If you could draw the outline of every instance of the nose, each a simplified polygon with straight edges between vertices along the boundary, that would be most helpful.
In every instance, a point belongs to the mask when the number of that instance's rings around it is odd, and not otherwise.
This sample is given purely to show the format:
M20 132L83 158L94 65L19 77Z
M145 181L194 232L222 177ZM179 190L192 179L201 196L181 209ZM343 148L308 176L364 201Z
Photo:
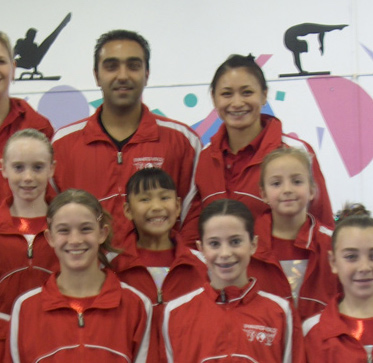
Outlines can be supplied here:
M80 231L76 229L72 229L70 232L68 240L69 245L70 244L80 244L82 241L82 237Z
M117 78L121 80L124 80L128 78L128 74L127 67L125 64L121 64L118 69L118 71Z
M30 168L26 168L23 173L23 177L24 181L28 181L28 182L32 180L33 178L33 172Z
M292 183L289 181L284 181L283 184L283 191L286 193L290 193L292 190Z
M161 200L157 198L153 198L151 201L151 209L154 210L160 210L162 207Z
M235 92L231 99L232 105L235 108L239 108L243 106L244 104L243 100L240 94Z
M232 252L231 248L228 243L222 243L221 247L220 248L220 257L224 259L225 259L229 258L232 254Z
M360 262L358 268L359 272L369 272L373 270L373 263L370 259L369 257L362 257L360 260Z

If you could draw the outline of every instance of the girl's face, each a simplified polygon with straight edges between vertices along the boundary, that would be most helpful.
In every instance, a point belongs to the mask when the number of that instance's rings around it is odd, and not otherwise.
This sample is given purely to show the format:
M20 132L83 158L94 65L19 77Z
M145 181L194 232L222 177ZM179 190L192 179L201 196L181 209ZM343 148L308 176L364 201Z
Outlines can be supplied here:
M263 200L270 205L274 216L291 217L302 215L306 215L309 202L314 198L314 189L310 182L310 176L307 167L296 157L290 155L286 155L277 158L269 162L264 172L264 176L262 192Z
M55 165L52 161L52 157L46 144L39 140L31 138L18 138L11 142L7 149L6 154L2 160L2 175L7 179L15 201L18 200L32 202L42 199L44 200L46 190L49 179L53 176Z
M156 237L160 238L169 236L169 233L175 224L181 210L180 203L180 198L177 197L176 191L159 187L154 189L142 190L137 194L130 194L128 203L125 204L124 208L124 212L127 218L133 221L135 225L140 238L149 238Z
M357 301L359 300L373 298L373 227L364 228L349 226L341 229L338 234L334 251L330 253L329 259L333 273L337 274L343 287L346 298Z
M10 59L8 52L5 46L0 42L0 99L5 96L8 96L9 92L9 87L11 82L14 78L15 70L15 66L14 61Z
M89 208L84 205L75 203L70 203L61 207L54 215L50 224L50 229L45 231L45 235L49 244L55 251L60 263L61 271L85 271L96 270L98 267L98 256L99 246L104 243L109 233L108 226L101 227L95 215Z
M214 105L219 115L226 125L227 129L250 130L254 133L259 133L261 129L261 112L262 106L266 103L267 95L267 91L263 91L256 77L247 71L244 67L230 69L221 76L216 85L215 91L212 95Z
M230 215L218 215L212 217L205 222L202 241L197 242L198 248L205 256L210 275L211 285L217 289L223 289L228 286L233 286L242 287L248 282L247 273L247 269L252 255L255 253L257 245L257 238L251 239L249 233L246 231L244 221L240 218Z

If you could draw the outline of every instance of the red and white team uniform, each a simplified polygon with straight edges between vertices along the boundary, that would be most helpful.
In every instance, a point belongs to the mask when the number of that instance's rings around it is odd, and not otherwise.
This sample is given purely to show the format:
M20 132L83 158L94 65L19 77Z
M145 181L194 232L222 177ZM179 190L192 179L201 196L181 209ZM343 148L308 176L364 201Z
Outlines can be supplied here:
M266 210L268 211L255 220L255 234L258 235L258 246L257 250L253 256L248 267L248 275L258 278L258 284L260 289L290 300L294 299L297 310L302 321L308 317L324 309L328 302L338 292L338 279L331 271L328 259L328 253L331 249L331 237L332 231L320 224L312 215L308 215L307 220L301 228L293 244L297 248L308 251L308 261L301 286L298 294L293 294L287 277L278 258L273 251L272 240L272 216L270 210Z
M351 330L343 319L338 309L338 305L341 299L341 295L337 295L330 303L321 314L318 314L306 320L303 324L303 331L307 356L307 362L311 363L330 362L368 363L372 361L373 335L373 319L359 319L361 324L358 324L358 328L355 332ZM357 333L363 333L365 323L361 320L366 320L368 329L365 333L368 335L364 338L370 343L364 346L363 342L359 340Z
M54 251L47 242L44 236L44 231L47 227L46 217L40 218L41 222L37 231L28 231L28 223L31 220L26 218L20 219L26 228L22 234L14 223L11 215L9 209L13 202L13 198L9 197L0 204L0 312L10 314L13 303L18 296L26 291L42 285L50 276L51 274L59 269L59 263Z
M0 313L0 361L3 362L5 349L6 349L6 340L8 332L10 316L7 314Z
M334 226L332 210L324 179L314 152L311 146L306 142L282 133L282 124L277 118L262 114L263 131L247 146L234 155L230 151L226 128L223 123L217 133L211 138L211 142L202 150L197 167L195 179L197 194L194 199L182 228L182 234L189 246L193 246L198 238L198 218L202 208L218 199L228 198L241 201L249 208L255 218L263 213L269 207L262 199L259 184L261 170L260 166L265 156L274 150L284 145L303 149L313 155L313 174L318 190L317 197L311 202L310 211L320 222L329 227Z
M16 98L10 98L10 112L0 126L0 158L2 158L5 145L10 136L21 129L32 128L44 133L50 140L52 138L54 130L47 118L38 113L24 100ZM11 194L7 181L0 173L0 201Z
M232 286L220 291L214 290L208 282L201 288L170 302L166 307L164 314L163 331L165 342L168 362L183 363L210 362L269 362L274 363L305 362L304 346L300 327L297 318L293 318L291 306L286 300L274 295L258 290L255 279L250 277L249 283L242 289Z
M88 363L117 362L135 362L142 363L146 361L148 350L152 310L150 301L141 293L124 283L120 283L114 273L106 270L107 276L99 295L92 298L81 298L91 300L89 307L80 311L71 304L72 299L61 294L57 286L55 273L42 287L27 292L17 299L12 312L10 326L10 339L6 354L6 362L10 361L14 363L43 362L63 363L70 362Z
M153 305L153 316L151 338L149 353L148 362L160 363L165 361L165 357L163 341L161 331L162 321L164 308L168 302L176 298L200 287L208 280L207 273L207 268L205 264L202 260L201 253L185 247L177 233L173 237L175 244L175 257L163 282L161 288L157 288L156 284L151 274L140 258L136 250L136 240L135 236L131 236L131 242L122 254L119 255L111 261L112 267L120 280L134 287L146 295L151 301Z
M128 143L124 145L120 151L99 124L99 118L103 107L98 108L95 114L88 118L65 127L56 132L53 143L57 162L54 180L57 190L63 191L69 188L77 188L86 190L96 196L113 217L114 238L113 245L119 247L123 247L127 236L133 229L133 224L123 216L123 204L125 200L125 187L128 180L137 170L147 167L159 167L169 173L176 185L178 196L187 201L192 197L188 194L194 185L192 178L195 165L201 149L201 143L196 133L185 124L151 113L147 107L143 104L141 121L137 130Z

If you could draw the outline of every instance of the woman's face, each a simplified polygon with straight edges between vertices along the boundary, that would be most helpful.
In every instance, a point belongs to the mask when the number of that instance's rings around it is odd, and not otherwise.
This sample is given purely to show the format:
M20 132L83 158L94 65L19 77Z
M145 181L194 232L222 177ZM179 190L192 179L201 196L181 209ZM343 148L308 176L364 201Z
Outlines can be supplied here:
M257 78L244 67L230 69L223 74L217 82L215 90L212 95L213 101L216 109L220 117L224 122L228 130L250 130L256 134L260 132L261 128L261 110L267 99L267 91L263 90Z
M9 87L11 82L14 78L15 68L15 64L12 59L11 59L7 50L5 46L0 42L0 99L9 95Z

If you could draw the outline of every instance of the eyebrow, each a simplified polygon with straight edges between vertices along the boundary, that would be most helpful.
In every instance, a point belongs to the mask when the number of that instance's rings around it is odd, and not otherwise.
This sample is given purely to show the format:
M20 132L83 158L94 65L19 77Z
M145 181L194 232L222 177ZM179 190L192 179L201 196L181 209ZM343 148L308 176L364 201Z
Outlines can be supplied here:
M124 60L124 62L139 62L143 63L144 62L142 58L138 57L129 57ZM122 62L119 58L115 57L110 57L103 60L103 63L118 62Z

